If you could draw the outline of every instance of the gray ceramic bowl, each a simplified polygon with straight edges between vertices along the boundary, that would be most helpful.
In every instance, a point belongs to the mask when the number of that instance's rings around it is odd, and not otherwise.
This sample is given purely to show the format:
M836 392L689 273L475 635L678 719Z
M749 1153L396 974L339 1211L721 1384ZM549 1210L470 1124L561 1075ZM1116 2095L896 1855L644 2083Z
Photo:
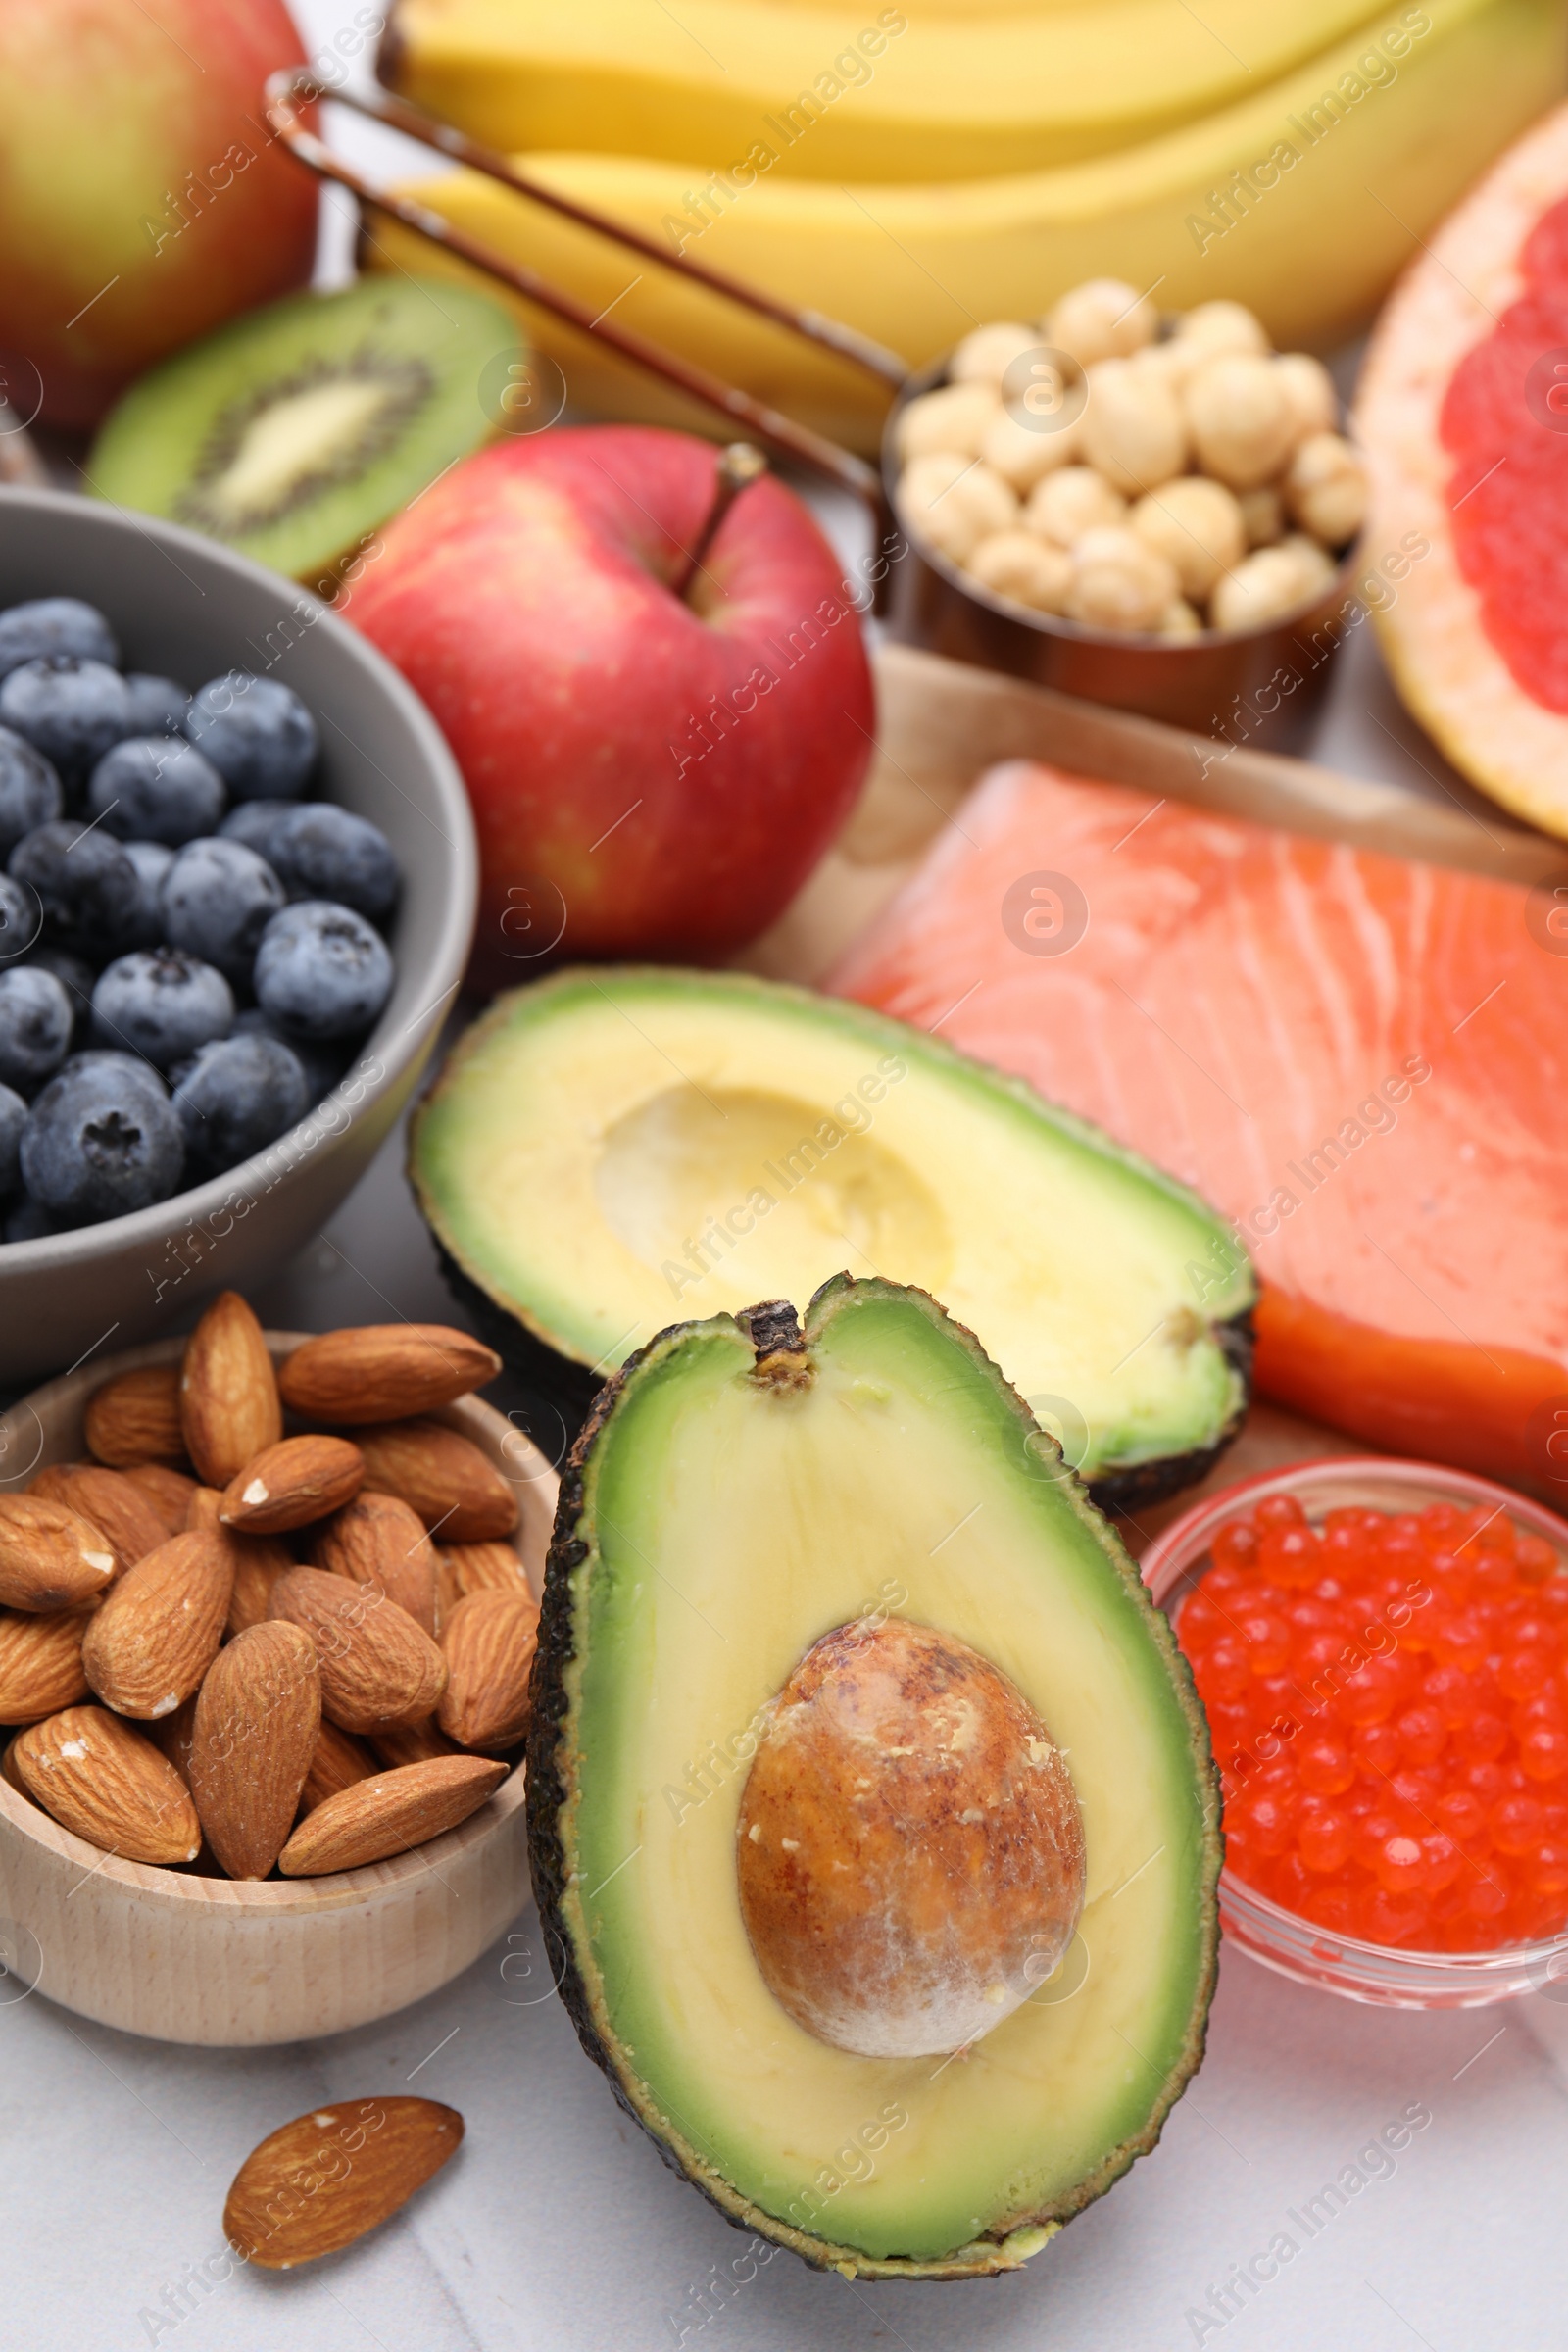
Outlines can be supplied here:
M66 493L0 489L0 607L49 593L78 595L100 607L116 629L128 667L172 676L190 689L233 666L267 672L291 686L318 717L323 744L321 789L384 829L405 871L404 895L390 935L397 979L384 1014L340 1087L275 1145L217 1178L132 1215L26 1243L0 1245L0 1392L69 1366L112 1334L119 1347L179 1328L206 1292L250 1283L302 1248L358 1181L415 1086L466 966L475 909L477 865L471 818L460 774L428 711L384 659L312 594L214 543L163 522Z

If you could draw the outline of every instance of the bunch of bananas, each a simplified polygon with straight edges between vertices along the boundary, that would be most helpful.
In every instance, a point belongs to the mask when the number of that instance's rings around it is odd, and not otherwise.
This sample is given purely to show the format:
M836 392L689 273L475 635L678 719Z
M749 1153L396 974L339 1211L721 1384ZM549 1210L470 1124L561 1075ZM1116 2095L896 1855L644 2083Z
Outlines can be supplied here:
M491 146L525 157L530 173L570 197L799 306L840 318L921 366L984 318L1036 319L1066 287L1101 274L1127 280L1172 311L1224 295L1252 307L1280 347L1326 346L1353 329L1480 168L1563 88L1564 0L682 0L678 11L633 0L397 0L380 66L391 86ZM874 447L885 397L848 366L484 179L466 173L410 187L485 244L520 259L587 303L855 448ZM713 431L717 426L589 340L535 312L525 321L582 405ZM366 243L368 266L432 267L429 247L388 221Z

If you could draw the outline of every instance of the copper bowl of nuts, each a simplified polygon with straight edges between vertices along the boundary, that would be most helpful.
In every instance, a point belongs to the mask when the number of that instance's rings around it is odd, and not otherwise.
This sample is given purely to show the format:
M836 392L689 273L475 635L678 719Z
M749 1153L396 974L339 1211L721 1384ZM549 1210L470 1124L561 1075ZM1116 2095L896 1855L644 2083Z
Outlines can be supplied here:
M223 1293L187 1340L157 1343L50 1383L0 1421L0 1955L9 1998L35 1992L115 2028L182 2043L258 2046L333 2033L380 2018L445 1984L508 1929L529 1898L520 1752L557 1478L525 1437L473 1394L498 1361L466 1332L397 1324L314 1336L263 1331L243 1298Z
M1166 318L1129 285L1096 279L1064 295L1041 322L979 325L947 357L911 378L888 417L882 449L886 492L909 544L888 570L888 629L906 642L1231 742L1297 740L1323 689L1337 644L1390 589L1360 579L1364 481L1329 372L1308 354L1273 354L1259 320L1240 304L1220 300Z

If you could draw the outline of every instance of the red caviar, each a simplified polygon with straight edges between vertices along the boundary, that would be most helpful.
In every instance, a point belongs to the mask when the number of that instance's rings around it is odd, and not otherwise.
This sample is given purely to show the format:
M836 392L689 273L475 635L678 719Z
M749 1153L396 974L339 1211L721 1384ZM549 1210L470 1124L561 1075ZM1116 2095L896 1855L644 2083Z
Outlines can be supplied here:
M1464 1952L1552 1935L1568 1924L1568 1579L1554 1545L1487 1506L1431 1505L1416 1515L1339 1507L1312 1525L1294 1496L1275 1495L1217 1530L1207 1567L1183 1605L1177 1627L1207 1712L1222 1776L1228 1867L1260 1892L1336 1933L1414 1948Z

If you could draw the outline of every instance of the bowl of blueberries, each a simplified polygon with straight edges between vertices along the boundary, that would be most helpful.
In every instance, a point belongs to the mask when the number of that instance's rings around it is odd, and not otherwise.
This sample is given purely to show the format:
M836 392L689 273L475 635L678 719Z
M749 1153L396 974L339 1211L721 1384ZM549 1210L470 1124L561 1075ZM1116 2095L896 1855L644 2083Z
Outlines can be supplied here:
M467 960L476 887L475 844L463 782L430 714L389 664L325 605L285 579L180 528L60 492L0 489L0 1390L69 1365L114 1331L120 1345L176 1328L215 1286L237 1287L304 1246L351 1189L403 1107L433 1046Z

